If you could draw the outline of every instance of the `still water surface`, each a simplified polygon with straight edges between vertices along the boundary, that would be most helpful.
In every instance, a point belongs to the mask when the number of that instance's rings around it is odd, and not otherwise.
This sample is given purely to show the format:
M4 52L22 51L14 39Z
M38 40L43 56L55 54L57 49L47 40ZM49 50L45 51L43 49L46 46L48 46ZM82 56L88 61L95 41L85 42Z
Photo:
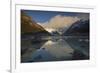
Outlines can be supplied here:
M26 62L24 63L31 62L36 62L51 61L60 61L75 60L85 60L89 59L89 39L86 37L54 37L56 38L52 37L51 38L49 37L45 38L47 37L43 38L36 40L38 39L25 40L21 40L21 61L22 63Z

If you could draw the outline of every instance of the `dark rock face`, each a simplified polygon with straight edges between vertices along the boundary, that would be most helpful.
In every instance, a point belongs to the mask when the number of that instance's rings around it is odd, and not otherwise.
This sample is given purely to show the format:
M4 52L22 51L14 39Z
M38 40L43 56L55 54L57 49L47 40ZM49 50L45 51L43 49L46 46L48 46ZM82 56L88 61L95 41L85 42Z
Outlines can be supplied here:
M66 32L65 31L63 35L72 35L77 36L75 35L82 36L89 36L89 20L82 20L78 21L73 24L72 25Z

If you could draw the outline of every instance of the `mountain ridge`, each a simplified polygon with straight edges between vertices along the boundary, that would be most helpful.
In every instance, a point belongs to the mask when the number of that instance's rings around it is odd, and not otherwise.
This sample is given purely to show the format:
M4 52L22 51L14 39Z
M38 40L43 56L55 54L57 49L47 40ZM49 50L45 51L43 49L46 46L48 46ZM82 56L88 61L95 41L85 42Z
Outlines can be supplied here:
M65 31L63 35L78 35L82 36L80 35L87 36L89 35L89 20L80 20L76 22L71 25L73 26L69 27L70 28L66 31Z
M40 35L38 34L42 35L43 32L43 35L49 35L49 31L48 33L43 27L38 24L33 20L32 19L32 18L22 11L21 12L21 34L27 34Z

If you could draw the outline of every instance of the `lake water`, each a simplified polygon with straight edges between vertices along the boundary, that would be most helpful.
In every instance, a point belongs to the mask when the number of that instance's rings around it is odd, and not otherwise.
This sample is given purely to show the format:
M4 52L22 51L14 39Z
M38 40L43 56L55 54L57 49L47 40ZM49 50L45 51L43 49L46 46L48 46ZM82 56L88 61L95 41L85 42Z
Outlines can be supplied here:
M62 37L58 36L60 37L43 37L35 39L27 39L21 40L21 62L24 63L35 62L39 62L54 61L61 61L76 60L88 60L89 58L89 41L88 37L83 36L79 37L74 37L76 36L72 37L70 36L68 37L64 36Z

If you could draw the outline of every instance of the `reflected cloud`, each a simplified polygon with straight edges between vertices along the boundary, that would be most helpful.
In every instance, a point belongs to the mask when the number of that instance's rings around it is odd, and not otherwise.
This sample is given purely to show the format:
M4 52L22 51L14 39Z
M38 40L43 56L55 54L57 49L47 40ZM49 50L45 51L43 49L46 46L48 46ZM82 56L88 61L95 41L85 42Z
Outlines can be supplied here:
M62 58L65 59L69 58L67 59L71 58L72 55L74 51L67 43L67 42L62 39L59 40L55 42L51 41L51 40L46 42L42 47L43 48L47 49L45 50L47 51L52 55L58 59Z

